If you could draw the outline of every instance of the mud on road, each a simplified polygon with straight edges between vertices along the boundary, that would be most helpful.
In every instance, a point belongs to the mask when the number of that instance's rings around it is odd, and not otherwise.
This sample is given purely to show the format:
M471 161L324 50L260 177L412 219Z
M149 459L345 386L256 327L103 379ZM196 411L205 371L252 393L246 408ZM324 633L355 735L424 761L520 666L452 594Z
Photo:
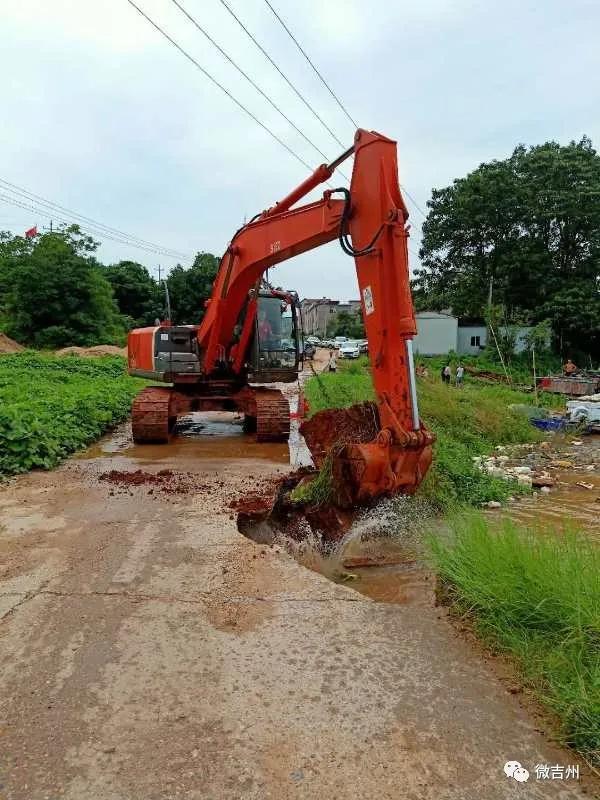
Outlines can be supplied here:
M255 444L239 431L231 436L230 420L196 421L205 436L180 435L169 448L132 447L126 426L55 471L25 475L0 488L0 797L6 800L200 800L316 798L488 798L582 798L584 787L574 782L530 782L527 787L512 785L501 770L507 760L517 759L526 765L573 763L574 755L549 743L547 723L535 717L513 684L452 627L434 603L433 590L405 590L392 597L376 587L363 594L303 566L278 547L254 542L238 533L231 501L276 479L290 470L288 447ZM358 554L348 550L346 570L356 569Z

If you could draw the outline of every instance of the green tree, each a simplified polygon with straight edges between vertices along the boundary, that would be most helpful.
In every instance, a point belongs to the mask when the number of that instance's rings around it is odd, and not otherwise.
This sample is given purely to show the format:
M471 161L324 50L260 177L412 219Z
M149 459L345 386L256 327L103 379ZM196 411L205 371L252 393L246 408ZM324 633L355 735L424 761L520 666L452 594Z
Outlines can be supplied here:
M68 345L91 345L122 340L124 329L109 283L93 254L98 244L90 237L81 234L77 226L70 226L56 232L42 235L24 245L18 241L1 258L7 286L4 303L4 311L7 322L7 333L18 341L40 347L58 347Z
M554 141L528 148L519 145L508 159L481 165L465 177L455 180L451 186L433 190L429 213L423 228L422 258L423 268L415 272L414 291L417 307L437 309L451 308L456 315L483 316L491 285L495 303L503 306L508 320L523 319L535 323L547 318L551 320L555 341L565 350L583 350L600 355L600 285L600 159L587 136L564 147Z
M122 261L106 267L104 273L112 287L113 293L121 314L129 319L129 327L138 327L153 324L155 318L165 318L163 292L151 275L146 267L136 262L128 261Z
M339 311L329 323L327 327L327 334L330 336L345 336L350 339L365 339L365 330L361 312L353 313L345 311Z
M219 258L209 253L198 253L191 267L187 269L178 264L170 272L167 281L172 312L172 321L178 324L194 324L200 321L204 313L204 301L209 298L219 265Z

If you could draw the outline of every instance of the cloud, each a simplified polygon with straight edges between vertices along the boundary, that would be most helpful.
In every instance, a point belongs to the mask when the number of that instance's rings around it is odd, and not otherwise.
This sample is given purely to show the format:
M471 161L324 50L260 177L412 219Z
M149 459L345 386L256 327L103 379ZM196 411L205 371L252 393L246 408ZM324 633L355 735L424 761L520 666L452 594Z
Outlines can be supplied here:
M85 3L75 0L4 0L0 140L4 166L0 176L103 222L179 250L223 252L233 231L247 218L275 202L306 176L306 171L143 20L125 0ZM600 10L596 3L575 0L565 15L563 2L548 0L541 16L539 6L510 0L501 5L433 0L410 4L309 0L302 4L279 0L275 5L353 116L365 127L380 130L398 140L401 180L424 209L432 187L442 187L487 159L507 156L518 142L534 143L551 138L567 141L586 132L598 141L600 122L597 80L600 57L596 41ZM341 149L243 33L217 0L181 0L187 9L331 159ZM171 3L164 0L139 0L139 4L240 100L311 165L323 160L242 78ZM261 0L230 0L234 9L344 143L352 141L352 126ZM277 281L310 296L330 295L344 299L358 296L353 263L334 243L277 268ZM12 207L0 204L0 226L19 230L48 221ZM135 258L155 268L159 258L107 241L99 252L102 259ZM412 226L411 250L418 250L422 217L408 200Z

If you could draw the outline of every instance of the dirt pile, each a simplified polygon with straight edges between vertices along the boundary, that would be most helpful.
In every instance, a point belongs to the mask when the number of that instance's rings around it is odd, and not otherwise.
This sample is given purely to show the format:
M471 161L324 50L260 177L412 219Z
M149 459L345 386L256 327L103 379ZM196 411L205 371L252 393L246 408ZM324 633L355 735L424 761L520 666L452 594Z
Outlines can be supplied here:
M6 336L4 333L0 332L0 354L10 354L19 352L24 350L24 347L15 341Z
M127 355L127 347L122 348L112 345L97 345L88 348L73 346L63 348L54 352L59 356L66 356L93 357L112 356L116 355L126 357Z
M99 480L110 484L114 487L118 487L119 493L130 493L131 487L148 487L147 494L151 495L156 491L162 492L166 494L187 494L193 492L203 492L210 493L215 488L203 483L199 483L197 476L193 473L178 473L168 469L153 473L138 469L134 471L117 470L113 469L100 475Z

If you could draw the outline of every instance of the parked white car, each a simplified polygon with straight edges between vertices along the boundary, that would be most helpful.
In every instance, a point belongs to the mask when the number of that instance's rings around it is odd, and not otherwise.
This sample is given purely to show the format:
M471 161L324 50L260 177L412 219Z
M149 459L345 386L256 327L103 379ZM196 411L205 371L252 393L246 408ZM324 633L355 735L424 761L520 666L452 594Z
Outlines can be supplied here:
M358 342L354 341L345 341L341 346L339 352L340 358L359 358L360 354L360 347Z

